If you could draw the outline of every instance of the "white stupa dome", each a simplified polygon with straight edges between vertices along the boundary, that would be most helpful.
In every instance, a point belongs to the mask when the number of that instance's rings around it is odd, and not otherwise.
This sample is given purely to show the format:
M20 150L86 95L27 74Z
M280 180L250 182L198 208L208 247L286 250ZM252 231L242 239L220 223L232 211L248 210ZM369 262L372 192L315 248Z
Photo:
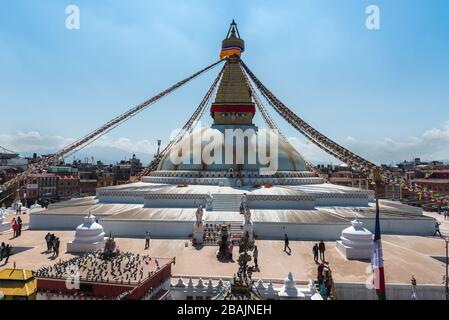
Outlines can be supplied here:
M84 222L76 228L75 239L67 244L67 252L88 252L95 251L101 249L104 245L105 240L104 239L105 234L103 228L99 223L95 222L95 216L90 213L84 218Z
M352 221L351 222L351 226L347 228L342 231L341 239L344 244L354 244L371 243L372 241L372 233L368 230L363 227L363 222L357 219L356 219Z
M337 248L349 259L370 259L372 254L372 246L373 240L372 233L368 230L363 227L363 222L357 219L351 221L351 226L343 230L340 238L341 240L337 242Z

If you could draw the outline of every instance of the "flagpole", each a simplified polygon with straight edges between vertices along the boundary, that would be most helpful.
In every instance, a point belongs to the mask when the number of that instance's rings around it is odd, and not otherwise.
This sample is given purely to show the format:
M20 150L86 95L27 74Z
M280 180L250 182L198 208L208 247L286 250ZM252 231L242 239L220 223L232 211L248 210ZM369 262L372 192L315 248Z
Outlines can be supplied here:
M383 253L381 239L380 218L379 195L379 191L378 191L381 186L382 179L380 173L380 172L377 168L372 170L373 181L375 185L375 199L376 207L375 228L375 232L373 244L373 255L372 259L373 275L374 284L376 291L379 300L386 300L385 278L384 274L383 259Z

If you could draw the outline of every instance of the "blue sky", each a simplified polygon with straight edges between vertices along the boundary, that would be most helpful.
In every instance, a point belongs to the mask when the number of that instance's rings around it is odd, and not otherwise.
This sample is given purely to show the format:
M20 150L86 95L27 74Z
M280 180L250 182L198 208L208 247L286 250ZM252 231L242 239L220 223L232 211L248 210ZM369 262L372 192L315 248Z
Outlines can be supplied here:
M85 134L135 105L201 68L217 60L221 42L232 19L237 21L240 33L247 43L243 59L258 77L287 105L317 129L356 152L376 162L401 161L417 155L425 159L449 159L449 2L444 0L421 1L417 0L373 1L353 0L263 1L61 1L3 0L0 12L0 145L21 152L52 152L66 143ZM146 160L154 151L156 138L167 141L172 129L182 126L199 102L219 70L215 69L159 102L115 130L93 147L83 152L103 159L129 156L133 151ZM281 129L307 158L315 162L328 162L332 160L303 139L281 119L272 112ZM66 30L65 25L65 7L70 4L78 5L81 13L81 30ZM365 28L365 9L370 3L380 7L381 30L372 31ZM211 123L207 114L202 124Z

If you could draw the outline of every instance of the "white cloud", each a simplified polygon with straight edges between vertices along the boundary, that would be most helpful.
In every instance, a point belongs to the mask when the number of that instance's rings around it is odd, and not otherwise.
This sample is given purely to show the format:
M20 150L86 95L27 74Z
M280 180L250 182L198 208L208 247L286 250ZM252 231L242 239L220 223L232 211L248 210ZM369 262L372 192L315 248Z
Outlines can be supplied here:
M341 145L365 158L378 164L383 163L399 162L405 160L409 160L415 157L419 157L424 160L449 160L449 121L445 121L441 127L427 130L420 136L416 137L409 137L400 142L387 137L381 140L372 141L360 140L349 136L343 141L338 141ZM303 154L304 158L314 163L334 163L338 162L332 157L326 154L320 149L311 143L306 143L297 138L289 138L289 141Z
M381 140L373 141L360 140L349 136L343 141L339 141L343 146L365 158L378 164L383 163L397 162L410 159L414 157L420 157L424 160L449 160L449 121L445 121L441 127L433 128L425 131L421 136L407 138L400 142L387 137ZM105 135L84 149L77 157L84 155L93 156L100 159L106 159L110 161L116 161L134 153L146 161L152 158L157 149L156 142L145 140L132 140L126 137L114 138ZM53 153L75 140L61 135L51 135L33 131L29 132L18 132L14 134L0 134L0 146L21 153ZM313 163L340 163L336 159L326 153L304 138L293 137L288 139L294 147L303 155L305 159Z
M133 153L140 155L143 159L147 160L151 159L153 155L157 150L157 144L146 140L133 141L127 138L123 137L116 139L111 138L105 135L81 151L76 154L76 158L82 158L86 156L93 156L100 160L111 162L123 159L123 157ZM0 134L0 146L10 150L24 154L31 154L35 152L39 154L53 153L75 141L73 138L67 138L60 135L53 135L45 134L35 131L28 132L18 132L14 134Z

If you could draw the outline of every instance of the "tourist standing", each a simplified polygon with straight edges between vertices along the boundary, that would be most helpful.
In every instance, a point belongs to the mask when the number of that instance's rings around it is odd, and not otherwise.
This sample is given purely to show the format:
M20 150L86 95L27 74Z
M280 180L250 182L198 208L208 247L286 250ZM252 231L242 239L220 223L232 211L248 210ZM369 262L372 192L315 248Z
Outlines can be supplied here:
M254 247L253 256L256 269L259 269L258 264L258 250L257 246Z
M319 250L318 245L319 244L315 243L312 250L313 251L314 259L315 262L318 263L318 254Z
M60 241L58 237L56 237L54 243L54 253L55 257L58 257L59 255Z
M51 235L52 234L48 233L47 234L45 237L45 239L47 247L47 252L50 252L52 247L51 239Z
M18 224L16 220L16 218L13 218L12 222L11 223L13 231L13 236L14 238L17 237L18 233Z
M22 235L21 234L23 221L22 223L22 220L20 216L17 218L18 228L18 236Z
M287 252L287 247L289 251L290 254L291 252L291 248L289 246L289 239L287 233L285 233L284 238L284 251Z
M323 263L320 263L317 269L317 279L318 283L321 283L323 277L324 265Z
M11 245L7 244L5 248L5 253L4 255L6 259L4 264L6 265L7 264L12 251L12 249Z
M411 280L412 286L412 290L411 299L414 300L418 300L417 289L416 290L417 284L416 278L415 278L413 274Z
M437 222L435 224L435 229L434 236L436 236L437 232L441 238L442 237L439 227L441 223Z
M150 246L150 233L148 232L146 232L145 239L145 249L148 249Z
M444 213L444 220L447 220L448 212L448 210L445 210Z
M325 245L323 241L324 240L321 240L318 247L320 255L320 258L324 263L325 259Z
M51 234L50 237L50 242L51 248L49 249L53 250L54 253L55 242L56 238L55 234Z
M0 248L0 262L2 261L4 256L5 256L6 246L4 242L2 242Z

